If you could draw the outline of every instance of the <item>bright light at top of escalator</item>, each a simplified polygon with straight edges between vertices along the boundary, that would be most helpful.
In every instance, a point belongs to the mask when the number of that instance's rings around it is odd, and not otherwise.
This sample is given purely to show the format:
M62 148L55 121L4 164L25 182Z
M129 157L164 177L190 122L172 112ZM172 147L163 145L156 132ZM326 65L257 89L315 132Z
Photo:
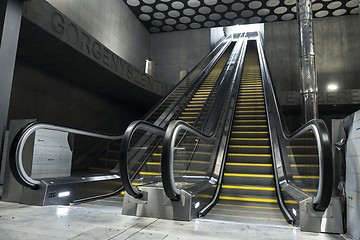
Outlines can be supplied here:
M328 90L333 91L337 90L338 88L339 87L335 84L329 84L327 87Z

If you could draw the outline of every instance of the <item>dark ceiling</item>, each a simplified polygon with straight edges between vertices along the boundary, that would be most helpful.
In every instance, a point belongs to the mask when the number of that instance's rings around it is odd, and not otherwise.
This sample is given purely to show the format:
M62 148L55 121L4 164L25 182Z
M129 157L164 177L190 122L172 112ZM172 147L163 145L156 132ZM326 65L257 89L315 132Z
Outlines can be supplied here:
M137 0L124 0L129 7L148 30L149 32L153 33L203 28L207 28L243 24L259 23L292 20L296 19L296 0L201 0ZM315 18L320 18L330 16L352 15L359 14L359 0L312 0L313 14Z

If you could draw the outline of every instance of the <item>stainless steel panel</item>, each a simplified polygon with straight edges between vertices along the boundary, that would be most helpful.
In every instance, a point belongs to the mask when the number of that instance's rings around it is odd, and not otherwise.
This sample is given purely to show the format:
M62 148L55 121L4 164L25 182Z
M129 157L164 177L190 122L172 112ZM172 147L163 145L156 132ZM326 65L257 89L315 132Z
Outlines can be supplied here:
M338 233L344 233L342 218L341 209L341 200L338 198L332 198L329 206L325 212L320 212L314 211L312 204L312 198L308 198L300 202L299 207L300 205L300 230L303 231L315 232Z
M181 191L181 196L179 201L171 201L166 195L161 184L155 184L150 186L140 187L139 188L144 195L142 199L137 199L133 197L126 193L124 198L123 205L123 209L122 214L127 215L158 218L165 219L182 220L186 220L188 221L192 219L191 213L192 203L191 195L185 191Z

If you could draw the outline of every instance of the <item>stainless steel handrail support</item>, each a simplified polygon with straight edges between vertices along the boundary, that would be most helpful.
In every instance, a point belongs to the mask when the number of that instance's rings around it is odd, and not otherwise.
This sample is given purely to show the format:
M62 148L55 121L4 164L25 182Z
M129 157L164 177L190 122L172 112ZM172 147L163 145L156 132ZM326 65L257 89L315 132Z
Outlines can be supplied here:
M15 139L18 139L18 141L13 141L11 146L10 155L14 156L14 159L10 160L10 164L13 164L15 169L11 168L13 174L22 185L29 188L33 189L37 189L40 185L40 181L32 178L26 172L24 168L23 161L23 149L26 142L29 137L33 133L37 130L41 129L57 131L70 133L77 134L90 137L100 138L108 140L121 140L123 136L119 135L120 136L102 134L93 132L87 131L66 127L46 123L34 122L26 127L24 130L19 132Z

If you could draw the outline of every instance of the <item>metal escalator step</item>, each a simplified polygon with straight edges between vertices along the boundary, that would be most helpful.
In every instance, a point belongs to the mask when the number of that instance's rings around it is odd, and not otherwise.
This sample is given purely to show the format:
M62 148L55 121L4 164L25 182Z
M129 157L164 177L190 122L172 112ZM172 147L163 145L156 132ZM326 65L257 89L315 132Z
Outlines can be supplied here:
M237 162L227 162L226 165L226 172L231 173L243 173L262 174L273 174L273 167L272 163L253 163L243 162L245 163Z
M248 195L258 198L276 198L276 196L275 187L273 186L250 185L242 185L238 184L240 185L222 185L221 192L222 195L237 197L240 196L250 196Z

